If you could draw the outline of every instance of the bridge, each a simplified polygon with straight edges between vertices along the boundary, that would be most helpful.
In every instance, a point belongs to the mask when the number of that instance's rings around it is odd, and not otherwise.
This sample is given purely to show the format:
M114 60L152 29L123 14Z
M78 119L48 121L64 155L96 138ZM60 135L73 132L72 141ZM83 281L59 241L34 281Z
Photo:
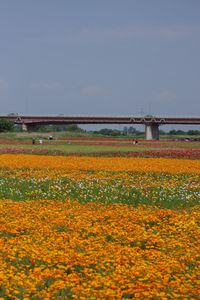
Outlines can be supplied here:
M16 124L21 125L23 130L26 131L32 128L37 125L47 125L79 124L127 124L131 125L136 124L145 124L145 134L146 140L159 140L159 125L168 125L173 124L182 125L200 125L200 117L178 117L148 116L112 116L68 116L64 115L52 116L48 115L46 116L16 115L1 115L0 119L6 119L12 121Z

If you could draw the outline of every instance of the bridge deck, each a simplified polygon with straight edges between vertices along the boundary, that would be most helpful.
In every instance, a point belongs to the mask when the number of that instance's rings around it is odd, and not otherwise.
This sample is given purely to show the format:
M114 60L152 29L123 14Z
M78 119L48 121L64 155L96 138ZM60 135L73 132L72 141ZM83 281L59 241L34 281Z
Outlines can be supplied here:
M31 116L23 115L21 116L0 116L0 119L6 119L14 121L17 124L36 125L59 124L159 124L157 125L166 124L181 124L196 125L200 125L200 117L161 117L157 116L153 117L145 116L147 117L129 116L89 116Z

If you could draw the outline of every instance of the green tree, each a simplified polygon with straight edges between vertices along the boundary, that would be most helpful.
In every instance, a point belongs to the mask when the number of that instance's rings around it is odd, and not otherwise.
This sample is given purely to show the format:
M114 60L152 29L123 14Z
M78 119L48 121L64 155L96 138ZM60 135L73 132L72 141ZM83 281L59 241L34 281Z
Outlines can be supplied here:
M58 132L62 131L79 132L83 132L85 131L76 124L53 124L51 125L38 125L33 127L34 132L35 131L44 132Z
M123 135L127 135L128 131L128 129L126 125L123 129Z
M13 122L6 119L0 119L0 132L11 131L15 130L14 129L14 124Z
M169 133L171 135L176 135L176 130L170 130Z
M200 131L198 130L188 130L187 134L190 135L199 135L200 133Z

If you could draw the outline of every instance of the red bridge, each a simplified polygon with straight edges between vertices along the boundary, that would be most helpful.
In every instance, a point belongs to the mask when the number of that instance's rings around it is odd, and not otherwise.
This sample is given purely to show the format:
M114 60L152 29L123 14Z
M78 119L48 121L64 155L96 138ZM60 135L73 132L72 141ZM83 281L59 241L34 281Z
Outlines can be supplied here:
M63 115L55 116L29 116L9 115L5 116L0 116L0 119L7 119L12 121L16 124L20 124L24 130L28 130L28 129L37 125L65 124L131 124L129 125L136 124L145 124L146 140L159 139L159 125L179 124L194 125L200 125L200 117L172 117L146 116L142 117L136 116L67 116Z

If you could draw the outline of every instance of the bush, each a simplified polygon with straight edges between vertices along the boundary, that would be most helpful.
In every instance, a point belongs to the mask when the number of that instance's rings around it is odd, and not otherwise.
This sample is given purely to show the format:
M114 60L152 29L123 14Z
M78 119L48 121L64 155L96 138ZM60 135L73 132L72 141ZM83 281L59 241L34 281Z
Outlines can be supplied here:
M14 127L14 123L13 122L6 119L0 119L0 132L11 131L13 131Z

